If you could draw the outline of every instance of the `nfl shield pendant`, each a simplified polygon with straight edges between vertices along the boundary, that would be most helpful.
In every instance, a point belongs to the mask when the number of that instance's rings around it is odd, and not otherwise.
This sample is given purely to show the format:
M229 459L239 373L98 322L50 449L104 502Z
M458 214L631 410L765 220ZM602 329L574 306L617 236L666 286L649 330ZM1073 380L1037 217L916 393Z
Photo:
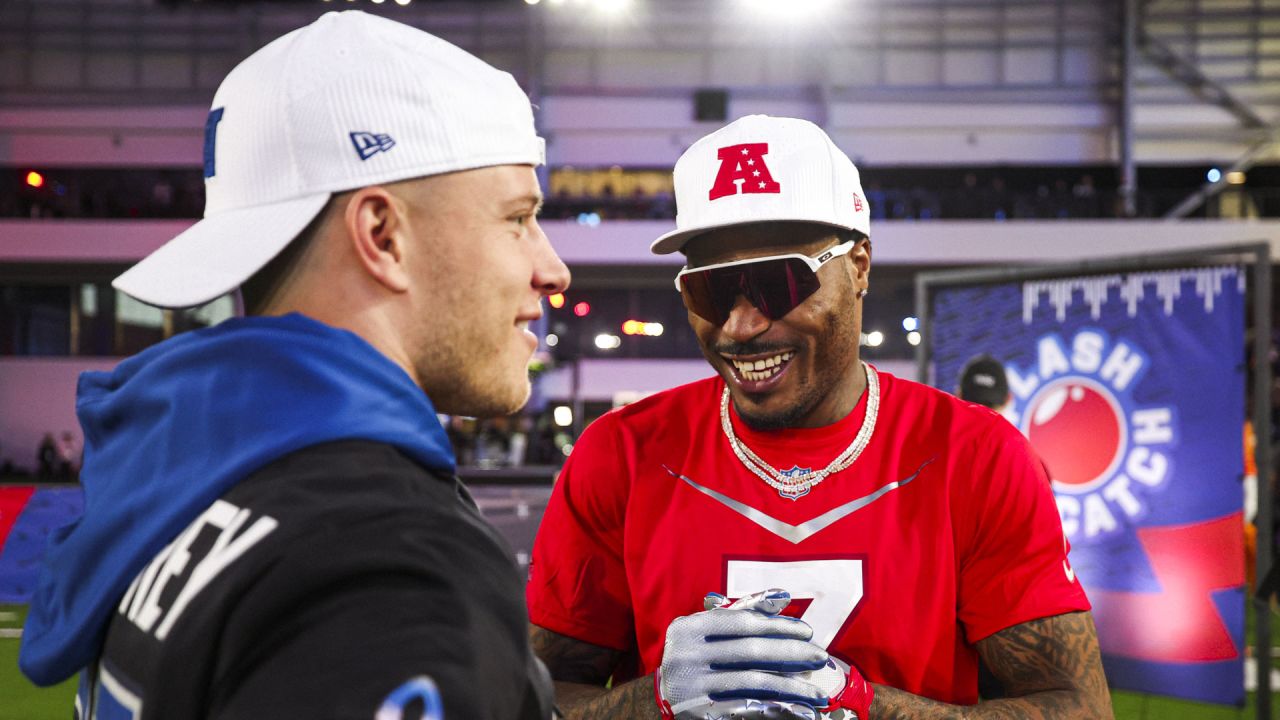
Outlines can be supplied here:
M812 486L812 482L805 482L800 484L790 485L778 489L780 496L794 501L810 492ZM784 483L789 478L794 478L803 476L812 472L812 468L801 468L794 464L792 469L781 471L779 473L780 478Z

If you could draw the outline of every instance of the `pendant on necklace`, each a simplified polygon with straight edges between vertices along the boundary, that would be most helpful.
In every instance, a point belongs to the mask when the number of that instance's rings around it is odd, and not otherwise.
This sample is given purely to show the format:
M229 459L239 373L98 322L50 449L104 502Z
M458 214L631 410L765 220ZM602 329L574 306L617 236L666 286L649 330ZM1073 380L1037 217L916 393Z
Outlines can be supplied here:
M778 488L780 496L794 501L810 492L813 484L812 482L799 485L791 485ZM792 469L779 471L780 479L785 478L800 477L812 472L812 468L801 468L797 465L793 465Z

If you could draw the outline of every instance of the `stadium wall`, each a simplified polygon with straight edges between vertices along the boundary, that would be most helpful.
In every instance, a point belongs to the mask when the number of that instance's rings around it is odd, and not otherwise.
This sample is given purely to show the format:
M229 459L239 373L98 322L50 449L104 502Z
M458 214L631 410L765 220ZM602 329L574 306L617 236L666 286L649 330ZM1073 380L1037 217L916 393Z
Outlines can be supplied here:
M729 100L728 118L758 113L808 118L820 123L856 162L882 166L1110 164L1119 161L1113 106L1100 102L1049 103L871 102L754 93ZM148 107L22 108L0 110L0 165L44 167L196 167L201 163L206 105ZM550 95L539 100L539 130L548 140L548 163L589 167L670 167L688 146L723 123L694 121L690 95L664 93L653 96ZM1142 163L1220 163L1235 157L1249 138L1247 131L1232 133L1222 130L1232 120L1225 110L1210 106L1138 107L1135 122L1145 133L1135 150ZM1268 157L1280 159L1280 149Z
M1074 262L1080 260L1266 241L1271 243L1273 258L1280 258L1280 221L1185 220L1181 221L1031 221L997 222L975 221L877 221L873 227L874 261L881 265L926 266L980 265L1006 263ZM69 262L102 262L129 263L141 258L190 225L190 221L158 220L116 221L92 220L0 220L0 263ZM682 255L656 256L647 251L652 240L673 227L670 221L607 221L594 227L571 221L545 221L541 224L557 251L569 265L620 266L682 264Z

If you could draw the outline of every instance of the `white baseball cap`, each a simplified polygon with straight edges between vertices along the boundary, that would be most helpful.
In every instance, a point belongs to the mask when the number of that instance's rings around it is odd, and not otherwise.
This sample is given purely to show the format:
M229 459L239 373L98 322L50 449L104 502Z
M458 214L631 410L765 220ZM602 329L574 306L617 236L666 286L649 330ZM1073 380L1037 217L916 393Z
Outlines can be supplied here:
M813 222L859 232L869 237L870 209L862 189L857 168L817 125L800 119L753 115L741 118L695 142L678 160L673 171L677 209L676 230L665 234L651 244L653 254L667 254L679 251L692 237L714 229L756 222L787 221Z
M248 57L229 73L216 92L205 130L204 163L206 198L204 218L115 279L112 286L144 302L170 308L197 306L234 290L278 254L321 212L331 194L371 185L495 165L544 163L544 142L536 135L530 102L511 75L434 36L398 22L357 11L328 12L313 23L278 38Z

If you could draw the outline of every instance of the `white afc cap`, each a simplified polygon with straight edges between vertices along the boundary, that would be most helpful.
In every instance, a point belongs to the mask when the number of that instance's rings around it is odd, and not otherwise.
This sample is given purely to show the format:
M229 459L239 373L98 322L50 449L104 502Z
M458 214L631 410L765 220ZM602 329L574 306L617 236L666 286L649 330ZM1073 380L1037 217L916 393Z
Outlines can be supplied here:
M674 180L677 210L676 229L658 238L650 247L655 255L679 252L692 237L719 228L756 222L789 221L811 222L859 232L869 237L870 207L863 192L857 168L817 125L800 119L753 115L742 118L700 139L681 156L675 165Z

